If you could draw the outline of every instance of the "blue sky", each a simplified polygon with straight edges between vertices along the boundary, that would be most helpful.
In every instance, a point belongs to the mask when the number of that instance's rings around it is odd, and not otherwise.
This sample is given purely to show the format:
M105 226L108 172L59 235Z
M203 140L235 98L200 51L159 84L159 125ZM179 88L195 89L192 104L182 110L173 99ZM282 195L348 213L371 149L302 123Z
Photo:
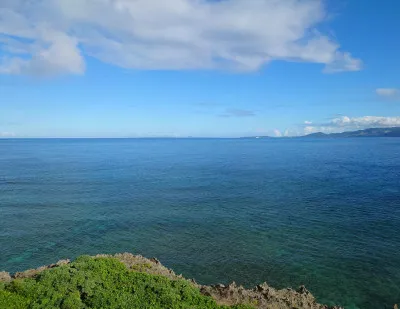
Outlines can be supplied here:
M345 0L232 0L218 1L172 0L168 2L157 0L2 0L0 6L0 137L142 137L175 136L234 137L252 135L301 135L317 131L336 132L373 127L400 126L400 17L400 2L395 0L377 1Z

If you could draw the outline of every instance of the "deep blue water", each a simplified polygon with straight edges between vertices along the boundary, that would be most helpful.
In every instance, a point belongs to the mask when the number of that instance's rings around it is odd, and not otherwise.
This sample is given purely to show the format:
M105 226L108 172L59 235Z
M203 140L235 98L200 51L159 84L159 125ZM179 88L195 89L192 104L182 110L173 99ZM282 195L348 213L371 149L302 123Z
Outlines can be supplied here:
M187 277L205 284L235 281L250 287L263 281L280 288L305 284L320 302L343 305L347 308L387 309L400 299L400 139L375 138L355 139L310 140L169 139L37 140L0 140L0 268L12 272L51 263L63 258L71 258L84 254L127 252L158 257L164 264Z

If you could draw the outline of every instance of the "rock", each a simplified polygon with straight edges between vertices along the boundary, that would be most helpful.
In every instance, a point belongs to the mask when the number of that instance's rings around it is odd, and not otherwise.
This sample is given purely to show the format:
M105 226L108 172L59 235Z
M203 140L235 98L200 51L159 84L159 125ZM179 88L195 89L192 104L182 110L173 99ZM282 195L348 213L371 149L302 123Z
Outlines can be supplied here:
M298 293L307 295L311 293L306 289L304 285L302 285L302 287L301 285L297 291Z
M1 273L0 271L0 283L1 281L5 282L8 282L12 280L12 279L9 273L7 272L2 271Z
M269 287L267 283L263 282L265 283L260 284L262 285L257 285L255 289L255 290L259 292L268 291Z
M254 289L248 290L233 283L227 286L220 284L212 286L201 286L201 293L205 295L210 296L216 300L218 304L223 305L252 304L255 308L264 309L290 309L294 308L311 309L343 309L338 307L330 307L318 304L315 299L307 289L303 285L296 291L292 289L288 289L278 290L268 286L268 284L264 283L255 287Z
M156 258L154 257L149 260L153 262L156 264L161 264L159 260Z
M192 284L197 285L197 281L196 283L195 279L189 279L189 280Z
M61 260L56 263L55 265L58 266L68 265L70 262L70 260L68 259L64 259L66 260Z

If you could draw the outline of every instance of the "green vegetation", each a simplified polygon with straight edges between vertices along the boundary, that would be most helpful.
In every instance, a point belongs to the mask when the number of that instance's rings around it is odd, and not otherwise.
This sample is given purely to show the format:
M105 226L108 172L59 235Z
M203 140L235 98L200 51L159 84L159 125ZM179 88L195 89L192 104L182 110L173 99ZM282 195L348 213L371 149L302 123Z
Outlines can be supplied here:
M213 299L202 295L198 289L185 280L171 280L162 276L152 275L127 269L125 265L113 258L95 258L83 256L70 264L46 270L41 273L34 278L24 279L16 279L9 283L0 283L0 307L9 309L18 308L30 308L35 309L44 308L48 309L52 308L73 309L88 308L151 309L165 308L172 309L221 309L225 308L248 309L252 307L242 305L230 307L217 305Z

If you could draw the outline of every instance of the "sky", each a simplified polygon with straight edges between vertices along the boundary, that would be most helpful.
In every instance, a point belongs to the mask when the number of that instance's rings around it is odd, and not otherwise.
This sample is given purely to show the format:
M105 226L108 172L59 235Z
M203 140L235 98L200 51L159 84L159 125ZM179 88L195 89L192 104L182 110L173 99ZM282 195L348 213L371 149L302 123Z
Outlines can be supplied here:
M296 136L316 132L340 132L373 127L400 127L400 1L392 0L167 0L0 0L0 137L189 137Z

